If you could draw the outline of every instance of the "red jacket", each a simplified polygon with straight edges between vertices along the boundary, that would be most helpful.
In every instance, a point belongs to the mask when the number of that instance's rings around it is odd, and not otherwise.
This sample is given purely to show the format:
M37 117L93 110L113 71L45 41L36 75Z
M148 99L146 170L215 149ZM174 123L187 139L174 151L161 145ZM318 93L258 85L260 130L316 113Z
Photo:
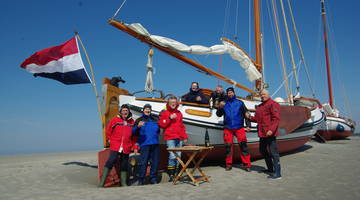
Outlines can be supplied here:
M267 101L263 102L259 105L256 108L256 112L254 117L251 117L251 121L256 122L257 122L258 126L257 125L258 131L258 136L261 138L269 137L266 135L267 131L271 130L273 134L269 136L279 136L278 130L278 126L280 121L280 105L276 102L269 98Z
M106 138L111 141L110 142L110 150L115 151L120 151L122 148L122 152L126 154L130 154L132 150L139 148L135 145L136 141L136 137L132 137L132 128L135 122L132 118L129 118L125 120L123 119L118 115L117 115L110 121L107 127L106 132Z
M167 103L166 107L167 109L162 111L160 115L160 119L159 119L158 123L161 128L164 128L164 139L167 140L178 139L183 140L188 138L187 133L186 135L185 127L183 123L183 118L182 114L178 109L177 111L178 106L174 109L172 109ZM173 114L174 113L178 116L174 119L170 119L170 115Z

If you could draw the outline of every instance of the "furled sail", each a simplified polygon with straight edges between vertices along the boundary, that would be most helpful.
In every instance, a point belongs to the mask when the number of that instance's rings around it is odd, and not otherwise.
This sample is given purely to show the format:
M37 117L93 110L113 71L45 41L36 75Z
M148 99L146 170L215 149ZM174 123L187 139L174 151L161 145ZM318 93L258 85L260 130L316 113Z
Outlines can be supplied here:
M248 80L253 81L261 78L261 74L256 68L254 64L248 55L242 50L238 48L232 44L222 39L223 44L215 45L208 47L203 46L199 45L193 45L189 46L175 40L161 36L151 35L142 25L138 23L133 24L125 24L126 26L139 34L146 36L151 39L151 41L159 45L173 50L173 51L186 53L200 55L215 55L230 54L231 58L239 62L240 66L244 69L247 76Z

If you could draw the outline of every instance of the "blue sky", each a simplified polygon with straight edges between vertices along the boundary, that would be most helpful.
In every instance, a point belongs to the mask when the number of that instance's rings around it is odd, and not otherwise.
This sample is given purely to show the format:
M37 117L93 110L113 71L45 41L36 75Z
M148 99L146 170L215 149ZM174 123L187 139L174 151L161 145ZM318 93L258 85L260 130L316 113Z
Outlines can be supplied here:
M49 79L35 78L29 73L19 67L22 61L37 51L52 46L59 45L74 36L73 31L77 29L87 49L94 67L98 88L100 92L103 77L122 76L127 82L122 86L130 91L136 91L144 89L148 46L112 27L106 23L123 1L118 0L98 1L53 0L20 1L3 0L0 7L0 24L2 28L0 40L1 46L0 102L0 154L39 153L102 149L101 127L94 94L90 85L74 85L68 86ZM190 45L195 44L209 46L220 43L220 37L227 37L234 40L254 58L252 25L249 39L249 23L248 0L196 0L175 0L171 1L161 0L148 1L128 0L116 18L128 23L141 23L152 34L166 36ZM350 116L359 123L360 119L360 107L358 90L360 70L357 63L360 43L358 37L360 32L358 23L360 3L355 0L338 1L328 0L328 8L332 53L332 68L335 102L344 115ZM322 102L328 101L326 85L322 34L321 30L319 1L308 1L292 0L293 10L317 98ZM154 77L155 87L167 93L172 93L180 96L188 91L190 83L195 80L200 82L201 87L214 88L218 81L213 78L197 72L191 67L165 54L155 50L153 63L156 70ZM269 19L268 0L262 3L265 63L266 79L270 86L270 92L274 92L280 84L283 76L280 68L273 30ZM227 56L223 56L221 66L219 56L190 56L189 57L249 87L253 86L246 79L242 69ZM303 66L300 70L301 92L303 96L311 96ZM288 72L290 72L290 59L284 42ZM298 51L294 48L296 63L300 61ZM237 89L237 95L246 96L246 92ZM283 87L276 96L285 96ZM294 80L291 88L294 92Z

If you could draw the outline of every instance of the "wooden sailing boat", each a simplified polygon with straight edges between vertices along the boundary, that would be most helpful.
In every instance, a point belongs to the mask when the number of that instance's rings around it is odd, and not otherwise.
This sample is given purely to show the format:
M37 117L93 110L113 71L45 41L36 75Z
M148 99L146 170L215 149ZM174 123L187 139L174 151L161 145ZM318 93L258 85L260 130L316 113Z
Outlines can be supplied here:
M323 28L323 33L324 39L326 64L327 76L328 89L329 97L329 103L324 104L324 109L326 114L326 118L324 122L321 126L318 132L323 138L327 140L336 139L343 139L353 134L355 129L355 123L350 119L348 119L339 115L339 111L335 108L333 100L332 84L331 79L331 75L330 62L328 45L327 24L326 13L324 0L321 0L321 12Z
M294 106L290 100L281 104L281 108L280 137L278 137L278 148L280 152L287 152L295 149L303 145L313 136L324 117L319 107ZM184 114L184 121L189 138L189 143L203 146L206 129L208 130L211 145L215 145L215 149L207 156L207 161L224 161L225 152L223 140L223 119L216 116L216 110L207 105L182 102L179 110ZM256 93L265 86L261 78L256 78L255 90L250 89L239 84L233 80L190 59L179 53L182 52L193 52L193 49L188 50L188 46L179 45L182 49L165 42L171 40L171 44L177 42L167 38L160 41L147 32L145 28L138 24L127 24L110 18L109 24L137 39L204 72L209 75L213 76L252 94L245 98L241 98L249 110L254 114L255 106L261 103L256 97ZM118 106L125 104L129 104L135 118L141 116L141 108L148 103L152 104L153 114L158 115L165 106L166 102L164 96L157 98L152 98L136 97L126 90L122 88L118 88L109 84L109 79L104 79L103 92L104 90L104 105L105 111L104 116L104 127L118 111ZM246 64L256 67L257 72L261 72L262 68L260 17L260 11L259 0L254 0L256 60L253 60L233 42L227 39L223 39L224 45L222 51L227 51L226 47L244 56L240 60L246 60ZM255 123L253 123L250 132L247 133L248 145L252 159L262 156L258 149L259 140ZM162 140L162 156L166 157L165 143ZM108 145L104 138L104 148ZM212 49L207 47L205 51L209 51ZM165 162L168 159L160 159Z

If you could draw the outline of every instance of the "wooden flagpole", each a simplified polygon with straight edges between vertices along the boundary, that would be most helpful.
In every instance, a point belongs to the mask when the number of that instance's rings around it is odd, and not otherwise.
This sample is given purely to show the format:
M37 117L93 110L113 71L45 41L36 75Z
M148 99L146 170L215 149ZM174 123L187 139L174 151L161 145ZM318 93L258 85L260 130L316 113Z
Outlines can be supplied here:
M95 94L98 110L100 117L101 123L102 121L102 126L104 126L104 122L102 114L98 92L96 86L95 77L92 65L89 58L88 54L85 47L82 42L78 33L79 32L75 32L75 34L81 45L84 51L88 64L89 64L92 77L91 78L92 86Z

